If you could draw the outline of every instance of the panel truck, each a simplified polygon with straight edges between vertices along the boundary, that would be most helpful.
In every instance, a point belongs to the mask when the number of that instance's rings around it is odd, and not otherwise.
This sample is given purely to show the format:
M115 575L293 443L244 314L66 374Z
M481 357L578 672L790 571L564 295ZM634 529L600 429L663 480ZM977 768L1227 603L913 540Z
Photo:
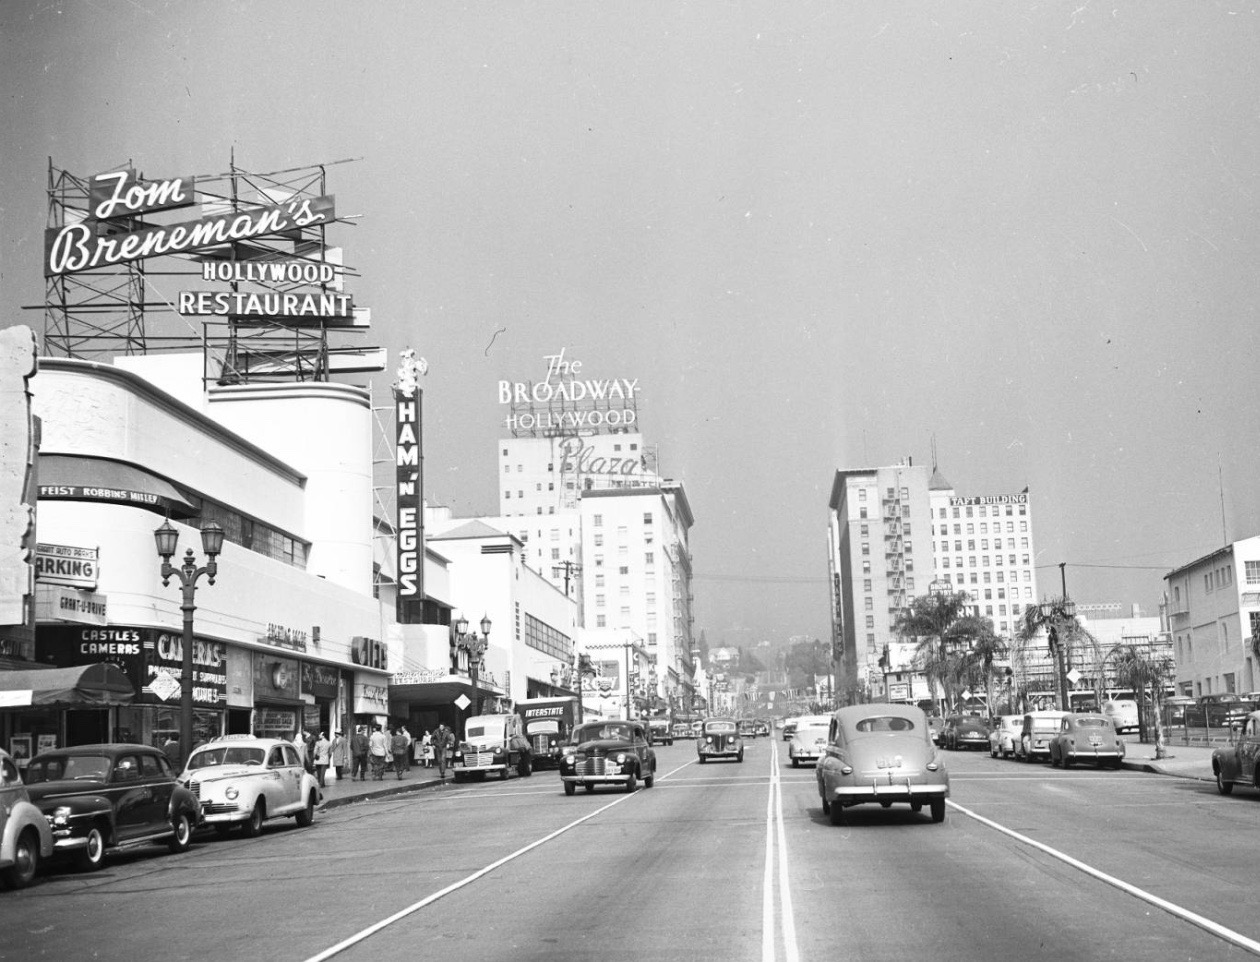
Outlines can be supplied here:
M577 698L573 696L523 699L516 702L516 708L523 721L526 736L532 749L534 764L539 767L558 767L562 746L567 742L575 724L577 705Z

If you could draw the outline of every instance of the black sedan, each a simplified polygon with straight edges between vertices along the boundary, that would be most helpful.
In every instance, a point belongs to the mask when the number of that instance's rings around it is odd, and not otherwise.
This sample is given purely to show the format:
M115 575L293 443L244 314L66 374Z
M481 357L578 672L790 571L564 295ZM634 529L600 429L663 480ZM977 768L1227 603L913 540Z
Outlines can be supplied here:
M30 798L51 824L55 853L69 853L81 869L99 869L107 852L164 842L172 852L186 851L200 820L200 808L191 791L179 784L164 753L156 748L132 744L96 744L57 749L41 753L31 760L24 774Z
M635 721L608 721L580 725L575 728L568 744L563 748L559 768L566 795L572 796L580 783L591 793L597 785L621 785L626 792L634 792L641 779L646 789L653 786L657 766L656 757L643 722Z

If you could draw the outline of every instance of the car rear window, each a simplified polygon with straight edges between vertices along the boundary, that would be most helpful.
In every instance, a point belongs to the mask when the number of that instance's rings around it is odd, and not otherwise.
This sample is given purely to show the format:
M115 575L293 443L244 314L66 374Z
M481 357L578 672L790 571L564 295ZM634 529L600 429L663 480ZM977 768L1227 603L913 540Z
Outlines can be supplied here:
M799 726L794 733L796 737L799 737L807 740L811 738L826 737L829 725L810 725L808 726Z
M875 716L862 719L856 723L855 728L858 732L877 732L906 731L913 730L915 726L912 720L899 716Z
M1035 719L1032 724L1032 730L1038 732L1058 732L1061 726L1060 720L1056 719Z

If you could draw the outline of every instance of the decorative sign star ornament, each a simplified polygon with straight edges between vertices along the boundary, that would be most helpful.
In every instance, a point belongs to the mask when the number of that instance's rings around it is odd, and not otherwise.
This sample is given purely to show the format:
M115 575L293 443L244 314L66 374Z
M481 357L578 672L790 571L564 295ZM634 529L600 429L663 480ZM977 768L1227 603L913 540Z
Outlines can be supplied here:
M395 390L398 394L408 397L414 396L418 388L419 378L427 373L428 367L427 362L424 358L418 357L413 349L407 348L400 352L400 362L396 373Z

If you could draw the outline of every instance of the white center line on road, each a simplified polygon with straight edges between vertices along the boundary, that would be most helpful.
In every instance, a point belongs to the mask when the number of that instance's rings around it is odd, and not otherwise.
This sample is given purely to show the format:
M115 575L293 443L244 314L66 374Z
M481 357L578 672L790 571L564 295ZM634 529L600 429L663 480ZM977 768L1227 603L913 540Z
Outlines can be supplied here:
M637 793L625 795L546 835L462 879L370 926L329 948L309 958L305 962L323 962L364 941L376 933L429 905L485 876L496 869L546 843L617 805L637 797Z
M1133 896L1244 950L1260 957L1260 943L1202 916L1092 867L1066 854L982 816L950 800L946 803L952 808L984 825L1038 850L1104 883Z
M800 962L789 883L789 873L782 808L781 786L776 744L771 741L770 780L767 802L765 870L763 876L763 922L762 955L763 962L775 962L775 931L774 878L777 852L779 919L786 962Z

